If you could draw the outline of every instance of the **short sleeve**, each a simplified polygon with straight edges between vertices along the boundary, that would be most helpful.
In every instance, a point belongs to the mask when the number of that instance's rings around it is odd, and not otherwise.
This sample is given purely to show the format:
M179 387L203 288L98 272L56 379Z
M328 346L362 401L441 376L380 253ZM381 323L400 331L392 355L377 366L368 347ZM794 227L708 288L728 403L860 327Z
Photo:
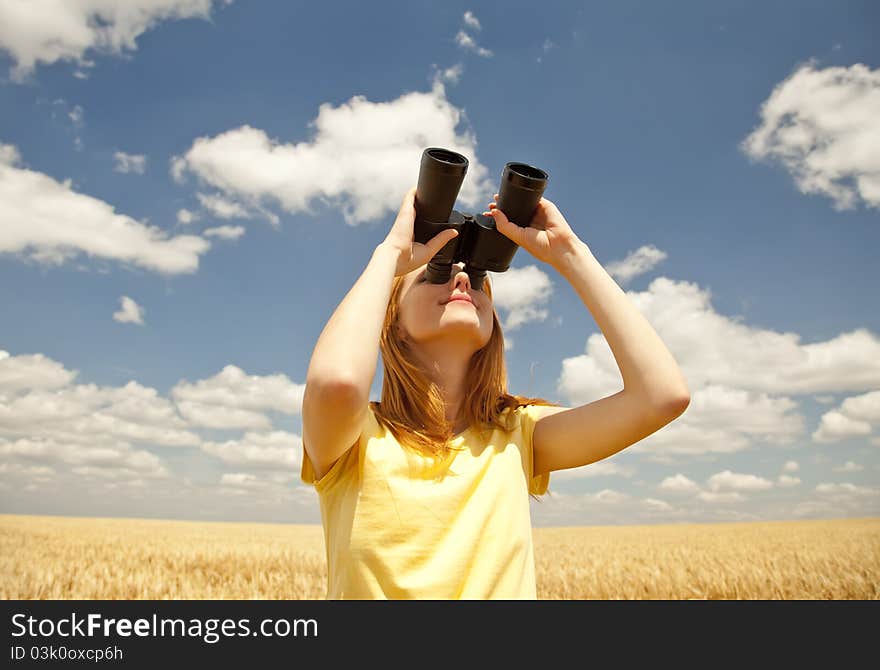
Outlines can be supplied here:
M349 470L352 465L353 455L356 459L358 449L354 446L348 449L343 455L338 458L328 472L327 471L321 479L316 479L314 467L303 445L301 473L300 476L302 481L307 484L314 485L315 489L319 492L329 487L331 483L337 481L345 471Z
M541 407L536 405L521 406L517 411L520 416L520 423L523 451L526 458L526 474L528 481L528 493L535 495L542 495L547 492L550 476L549 472L534 476L534 457L533 436L536 423L541 417Z
M302 452L302 460L300 476L302 482L314 486L319 493L325 490L348 474L356 469L360 456L361 448L364 443L365 436L373 433L378 425L370 406L357 443L344 452L321 478L317 479L313 464L310 459L303 443Z

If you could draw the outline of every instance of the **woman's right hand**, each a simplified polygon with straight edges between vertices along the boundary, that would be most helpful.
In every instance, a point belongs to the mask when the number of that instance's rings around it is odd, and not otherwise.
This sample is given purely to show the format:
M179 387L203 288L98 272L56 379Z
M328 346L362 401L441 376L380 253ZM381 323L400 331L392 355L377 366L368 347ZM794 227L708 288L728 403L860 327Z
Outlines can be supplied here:
M405 195L395 222L382 245L393 248L400 254L394 276L401 276L428 263L434 255L452 239L458 235L457 231L452 228L445 229L423 244L414 241L415 197L417 187L413 186Z

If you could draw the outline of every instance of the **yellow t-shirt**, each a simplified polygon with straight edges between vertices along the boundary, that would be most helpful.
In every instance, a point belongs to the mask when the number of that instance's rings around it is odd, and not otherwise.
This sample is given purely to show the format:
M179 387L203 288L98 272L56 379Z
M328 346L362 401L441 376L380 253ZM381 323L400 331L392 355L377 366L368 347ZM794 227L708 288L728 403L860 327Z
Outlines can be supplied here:
M532 436L541 406L529 405L513 410L518 419L509 433L491 425L484 433L472 427L455 437L451 445L467 449L453 452L443 463L432 466L431 460L401 446L369 408L358 443L341 456L321 479L316 480L313 466L304 450L301 472L301 481L314 485L319 495L328 567L327 599L536 599L529 493L539 495L547 492L549 473L533 477Z

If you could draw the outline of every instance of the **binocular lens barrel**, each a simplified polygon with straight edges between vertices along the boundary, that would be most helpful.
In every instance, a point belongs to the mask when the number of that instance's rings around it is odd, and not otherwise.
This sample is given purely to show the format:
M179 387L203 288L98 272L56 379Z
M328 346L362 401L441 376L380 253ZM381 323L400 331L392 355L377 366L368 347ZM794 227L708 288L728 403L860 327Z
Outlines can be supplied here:
M433 224L444 224L436 232L440 232L448 221L469 165L468 159L460 154L440 148L429 148L424 151L422 156L416 195L418 214L424 220Z
M504 212L509 220L516 223L522 227L528 227L537 205L541 198L549 178L546 172L526 164L510 162L506 164L502 174L502 182L497 203L497 207Z

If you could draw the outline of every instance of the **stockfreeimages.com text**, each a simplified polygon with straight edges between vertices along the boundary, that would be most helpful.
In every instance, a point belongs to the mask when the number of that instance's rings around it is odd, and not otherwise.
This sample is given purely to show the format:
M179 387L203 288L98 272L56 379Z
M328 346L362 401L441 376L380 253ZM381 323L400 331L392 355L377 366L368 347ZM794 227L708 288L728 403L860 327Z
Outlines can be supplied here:
M166 636L199 637L211 645L222 637L262 636L267 637L318 637L318 625L316 619L264 619L252 630L249 619L201 619L160 618L153 614L151 619L104 618L100 613L91 613L83 617L73 612L69 618L63 618L57 621L50 619L39 619L20 613L12 615L13 637L29 636L34 637L92 637L100 635L104 637L117 636L162 637Z

